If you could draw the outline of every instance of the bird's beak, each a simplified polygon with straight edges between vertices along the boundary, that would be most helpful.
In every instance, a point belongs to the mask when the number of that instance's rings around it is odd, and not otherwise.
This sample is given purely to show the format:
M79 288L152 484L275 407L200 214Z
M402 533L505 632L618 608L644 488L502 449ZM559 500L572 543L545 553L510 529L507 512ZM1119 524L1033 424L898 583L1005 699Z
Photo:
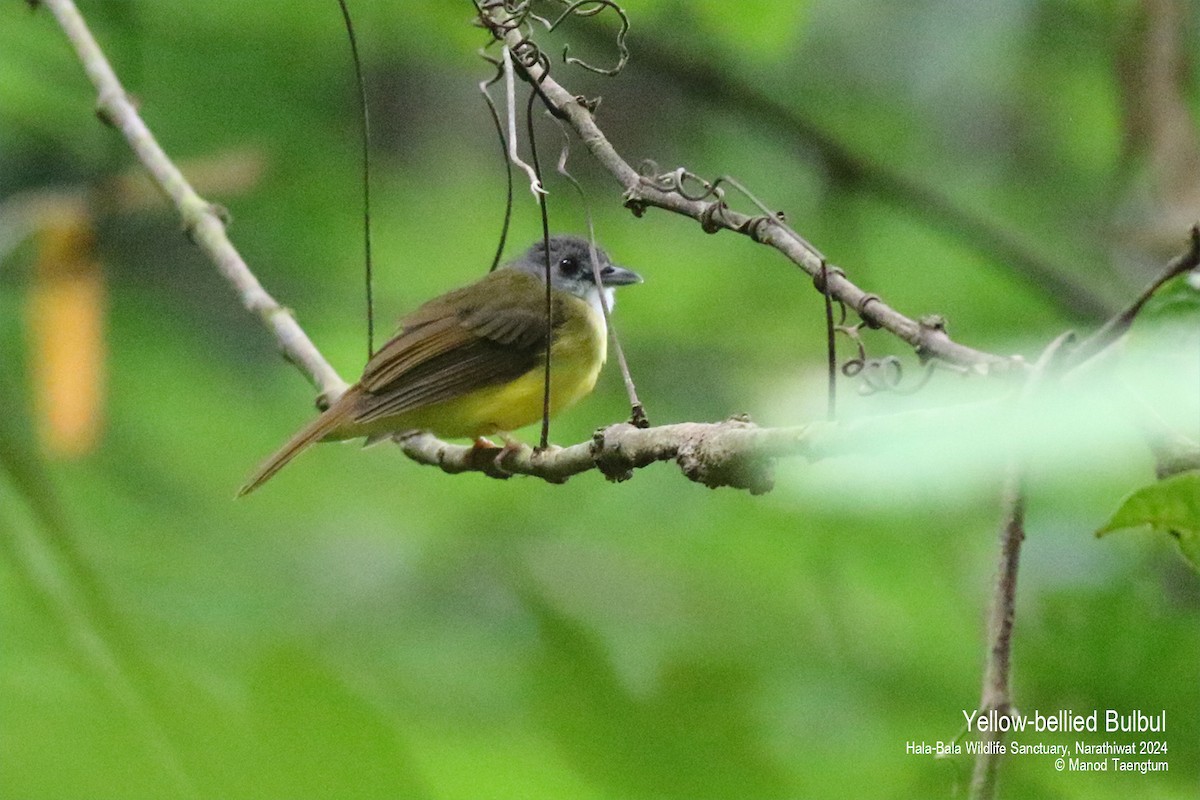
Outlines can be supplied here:
M610 264L602 268L600 275L602 285L606 287L628 285L644 282L642 278L639 274L628 269Z

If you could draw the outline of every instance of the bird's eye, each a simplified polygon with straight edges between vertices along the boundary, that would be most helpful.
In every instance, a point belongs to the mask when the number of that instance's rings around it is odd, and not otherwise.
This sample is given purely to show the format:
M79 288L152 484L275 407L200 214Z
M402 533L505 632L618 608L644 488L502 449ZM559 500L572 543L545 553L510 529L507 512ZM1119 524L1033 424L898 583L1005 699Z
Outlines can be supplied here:
M580 267L578 260L573 257L565 257L559 263L559 269L561 273L568 277L572 277L579 273Z

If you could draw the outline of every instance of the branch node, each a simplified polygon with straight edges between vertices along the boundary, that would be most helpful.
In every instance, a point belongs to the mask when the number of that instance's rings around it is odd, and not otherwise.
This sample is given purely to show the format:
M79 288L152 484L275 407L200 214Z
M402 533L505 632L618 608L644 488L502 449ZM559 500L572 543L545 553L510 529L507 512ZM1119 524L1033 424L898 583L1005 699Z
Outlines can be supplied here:
M468 450L468 454L473 460L477 457L482 460L485 474L498 479L504 480L516 473L509 467L518 456L527 454L531 462L534 455L540 452L540 448L530 449L527 445L514 441L506 441L505 445L497 449L487 442L481 446L479 440Z
M232 214L226 206L216 203L209 202L207 205L207 211L218 220L227 228L232 224L233 219Z
M636 186L626 190L623 195L623 205L632 212L635 217L640 218L645 214L648 206L647 202L643 199Z
M721 199L708 203L702 212L698 215L698 219L704 232L711 234L719 232L722 228L727 227L727 214L728 207Z
M919 318L918 322L922 330L944 333L947 329L947 322L944 316L937 314L929 314Z
M753 449L738 447L734 440L724 437L700 437L686 441L680 445L676 461L687 478L711 488L729 487L748 490L752 495L765 494L774 488L773 460L756 454ZM737 414L726 420L729 427L735 429L752 430L757 428L747 414Z
M767 215L762 215L751 217L738 228L739 232L743 232L757 243L765 243L772 227L783 219L783 212L778 212L775 216Z
M868 308L871 303L882 303L881 297L873 293L866 293L854 307L855 311L867 326L872 329L878 329L882 327L882 322L873 315L869 313Z
M140 114L142 103L140 97L133 93L123 90L119 91L115 90L111 94L101 93L100 92L98 102L101 106L115 108L122 101L128 104L133 111ZM118 102L114 103L114 97Z
M104 104L97 103L95 110L95 115L100 122L106 127L113 129L118 127L116 120L109 108ZM40 2L40 0L31 0L32 3Z
M322 413L329 409L332 404L337 398L327 391L322 391L315 396L314 404L318 412Z
M825 264L823 269L814 272L812 278L815 289L822 294L826 294L828 290L826 285L828 278L827 276L833 275L839 278L845 278L845 271L839 267L829 264Z
M545 447L534 447L530 453L529 462L534 471L548 483L559 485L564 484L568 481L568 475L558 474L548 468L548 462L564 448L552 444Z
M918 318L919 334L919 339L914 349L919 361L923 364L935 357L935 350L930 341L933 337L945 337L947 333L947 322L944 316L937 314L930 314Z
M598 470L611 482L622 482L632 478L634 465L632 461L622 450L619 444L609 445L606 439L607 428L600 428L594 432L591 444L591 455Z

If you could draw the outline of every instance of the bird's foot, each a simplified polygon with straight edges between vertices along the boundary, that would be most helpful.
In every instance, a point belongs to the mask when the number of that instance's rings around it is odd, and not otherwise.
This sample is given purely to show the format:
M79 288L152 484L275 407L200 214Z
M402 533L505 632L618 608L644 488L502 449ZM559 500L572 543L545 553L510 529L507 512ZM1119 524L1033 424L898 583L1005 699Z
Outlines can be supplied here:
M512 437L505 434L501 434L504 444L494 458L493 461L496 468L511 475L513 472L505 467L505 461L529 449L528 445Z
M504 479L512 476L515 472L505 467L504 462L527 446L522 443L505 435L503 435L504 444L501 446L482 436L475 437L471 450L470 459L486 474L492 477Z

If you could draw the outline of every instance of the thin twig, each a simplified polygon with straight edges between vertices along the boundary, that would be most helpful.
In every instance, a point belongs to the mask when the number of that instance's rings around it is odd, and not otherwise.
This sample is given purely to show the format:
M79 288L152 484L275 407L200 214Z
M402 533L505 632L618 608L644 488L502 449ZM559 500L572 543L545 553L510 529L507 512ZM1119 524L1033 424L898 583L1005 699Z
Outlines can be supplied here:
M1016 589L1021 545L1025 537L1025 495L1023 483L1025 454L1015 447L1007 471L1002 497L1002 523L1000 528L998 565L988 622L988 647L980 703L981 717L993 711L1000 716L1010 716L1013 707L1010 681L1012 636L1015 619ZM1067 333L1060 336L1045 349L1033 368L1017 400L1017 410L1022 413L1029 405L1031 398L1038 392L1047 376L1060 362L1066 346L1072 341L1073 334ZM990 800L995 797L1002 754L997 747L984 747L976 759L970 790L970 800ZM989 726L985 743L1001 742L1005 735L998 725Z
M205 253L232 286L247 309L260 317L273 333L284 355L307 375L325 398L334 399L348 386L330 366L292 316L267 293L229 240L218 208L200 197L158 143L130 101L114 71L71 0L44 0L43 4L55 17L77 54L89 79L98 92L97 109L99 116L122 134L155 183L176 208L190 237Z
M1144 306L1157 291L1171 279L1200 266L1200 224L1194 224L1190 230L1189 244L1186 250L1172 259L1163 270L1139 295L1130 305L1114 316L1081 343L1073 353L1070 362L1072 366L1078 366L1106 348L1122 336L1130 327Z
M510 227L513 207L513 183L512 164L508 156L508 146L499 112L488 90L491 85L503 77L503 65L499 62L495 62L498 72L491 79L479 82L478 86L487 106L497 134L501 152L501 157L505 165L506 189L505 212L499 237L489 272L498 268L503 253Z
M510 51L506 46L502 51L502 60L505 79L505 93L507 106L508 134L508 154L510 162L523 170L530 180L530 191L536 199L545 193L538 172L531 166L521 159L517 151L515 86L513 62Z
M823 262L819 275L824 303L826 330L827 362L827 419L832 420L836 419L837 379L836 328L834 321L833 300L828 289L828 265Z
M1015 457L1008 469L1002 494L1003 521L1000 530L1000 545L999 560L988 624L988 649L980 704L981 716L986 717L988 712L994 711L1000 716L1008 716L1013 712L1010 681L1012 632L1015 620L1016 586L1021 545L1024 539L1025 497L1023 482L1023 465ZM976 759L970 790L970 800L990 800L996 796L999 769L1002 759L999 748L992 746L982 748ZM990 726L984 741L989 744L1001 742L1006 737L999 726Z
M538 156L533 118L534 103L536 94L531 92L528 97L525 111L527 135L535 180L540 192L535 192L535 197L538 203L543 243L544 271L544 306L546 325L544 348L543 392L543 411L540 430L539 451L545 451L550 447L549 439L552 393L551 389L552 363L553 316L550 235L549 214L545 191L540 189L543 185L542 173Z
M360 105L361 145L361 169L363 212L365 306L367 325L367 361L374 357L374 317L373 264L371 226L370 157L371 150L369 106L359 50L350 12L345 0L338 0L350 47Z
M649 420L644 407L638 396L636 388L618 332L612 320L607 294L602 290L600 294L600 306L605 325L612 343L631 409L630 421L638 427L649 427ZM599 287L603 285L596 243L595 227L588 197L582 186L566 167L570 152L570 139L561 122L556 120L563 135L563 145L561 149L556 171L574 187L582 203L588 231L589 248L594 284Z

